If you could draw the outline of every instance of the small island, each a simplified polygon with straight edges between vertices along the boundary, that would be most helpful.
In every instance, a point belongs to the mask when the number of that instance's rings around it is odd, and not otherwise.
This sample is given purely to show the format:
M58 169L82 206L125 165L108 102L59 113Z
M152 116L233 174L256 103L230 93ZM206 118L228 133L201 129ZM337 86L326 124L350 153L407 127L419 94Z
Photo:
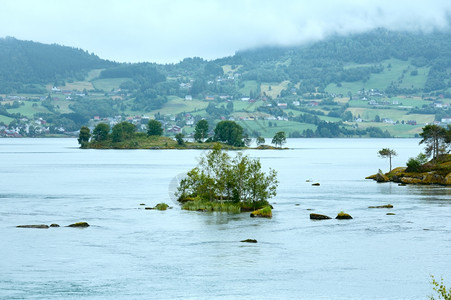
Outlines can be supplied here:
M195 130L192 138L189 142L182 133L175 134L175 138L163 136L163 128L161 122L154 120L149 120L147 127L147 132L136 132L137 128L131 123L125 121L117 124L110 129L109 125L105 123L100 123L92 130L85 126L80 129L78 141L81 149L213 149L218 142L224 150L234 150L249 149L251 140L240 125L233 121L221 121L217 123L212 134L209 133L209 125L207 120L201 120L196 123ZM265 138L258 136L256 139L257 147L252 149L268 150L283 149L288 149L282 147L286 142L286 133L282 131L276 133L271 142L276 146L265 145Z
M423 132L419 135L423 138L419 144L426 144L425 153L420 153L417 157L409 159L405 167L399 167L391 170L391 157L397 155L396 151L386 148L379 151L379 157L386 157L390 159L390 171L384 174L381 170L376 174L366 177L366 179L372 179L378 182L395 182L401 185L410 184L420 184L427 185L434 184L447 186L451 186L451 156L447 150L451 145L451 125L446 129L436 125L428 125L423 128ZM428 160L432 155L432 160Z
M269 174L265 174L261 169L261 162L257 159L253 159L239 152L233 158L221 149L221 146L217 144L214 148L205 155L201 157L199 165L188 172L186 178L182 179L175 194L182 206L182 209L193 211L210 212L214 211L231 213L252 212L250 217L257 217L272 218L271 206L267 200L276 195L276 189L278 184L276 171L270 169Z

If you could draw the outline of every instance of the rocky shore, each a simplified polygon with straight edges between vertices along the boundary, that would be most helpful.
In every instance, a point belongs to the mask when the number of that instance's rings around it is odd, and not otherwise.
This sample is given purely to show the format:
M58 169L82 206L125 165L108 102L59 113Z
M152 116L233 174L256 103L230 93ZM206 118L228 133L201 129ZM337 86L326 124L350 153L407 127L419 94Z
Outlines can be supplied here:
M366 179L372 179L378 182L388 182L392 181L401 184L412 184L429 185L433 184L449 186L451 185L451 173L449 170L451 167L451 162L440 164L434 168L424 172L408 172L406 167L399 167L394 169L390 172L383 174L385 173L380 172L376 174L366 177Z

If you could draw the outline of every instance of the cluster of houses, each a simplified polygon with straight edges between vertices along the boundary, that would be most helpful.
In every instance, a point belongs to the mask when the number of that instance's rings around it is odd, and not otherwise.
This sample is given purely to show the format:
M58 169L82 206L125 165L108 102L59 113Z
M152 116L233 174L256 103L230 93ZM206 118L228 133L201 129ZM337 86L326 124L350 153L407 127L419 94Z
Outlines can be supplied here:
M62 134L75 135L76 133L72 132L68 132L62 127L51 128L46 121L40 118L34 120L30 120L26 118L22 118L13 125L7 126L0 126L0 137L12 137L37 136L44 135L52 133Z

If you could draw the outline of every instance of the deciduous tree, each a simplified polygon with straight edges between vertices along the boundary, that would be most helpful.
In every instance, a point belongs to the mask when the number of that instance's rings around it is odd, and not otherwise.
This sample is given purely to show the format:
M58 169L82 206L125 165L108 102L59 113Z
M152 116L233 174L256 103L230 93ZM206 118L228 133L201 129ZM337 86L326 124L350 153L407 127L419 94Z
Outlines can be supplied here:
M94 129L93 131L92 138L96 141L98 142L106 140L108 136L110 130L110 126L108 124L104 123L99 123Z
M112 141L115 142L121 142L128 139L132 138L134 134L136 129L135 125L132 124L128 122L124 121L115 125L112 130Z
M150 120L148 123L148 127L147 134L150 136L161 136L163 133L162 123L156 120Z
M240 125L233 121L220 121L216 126L214 130L215 134L213 140L225 143L229 145L240 147L244 147L243 136L243 129Z
M203 119L197 122L195 126L195 130L194 137L195 141L199 142L203 142L208 136L209 125L207 120Z
M279 147L283 147L281 146L286 143L286 135L284 131L279 131L281 132L277 132L274 136L271 143Z
M91 136L90 130L88 127L84 126L82 127L81 127L79 135L78 142L81 146L82 148L86 147L87 143L88 143Z

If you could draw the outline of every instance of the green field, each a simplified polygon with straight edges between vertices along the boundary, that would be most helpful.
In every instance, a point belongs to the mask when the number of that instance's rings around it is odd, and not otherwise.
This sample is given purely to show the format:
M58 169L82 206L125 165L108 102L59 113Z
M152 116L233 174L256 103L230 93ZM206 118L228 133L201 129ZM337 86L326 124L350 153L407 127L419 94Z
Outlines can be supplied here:
M402 88L424 88L424 87L429 69L428 67L416 68L411 65L409 61L405 61L394 59L382 61L384 69L382 73L372 74L367 82L360 81L354 82L341 82L342 86L340 88L335 84L330 84L325 88L326 92L331 93L347 95L349 91L354 94L363 89L367 90L372 89L377 89L383 91L393 83L397 84ZM344 69L365 66L371 66L370 64L362 65L351 64L344 67L346 68ZM410 75L410 71L418 70L418 75L414 76Z
M287 135L292 132L297 131L301 134L303 130L310 129L315 130L316 126L312 124L308 124L296 122L288 121L276 121L258 120L253 121L237 121L243 128L247 129L248 132L251 133L255 131L259 132L263 137L268 138L272 138L277 132L281 131L285 131ZM272 127L269 127L269 122L274 125Z
M174 115L185 112L190 113L196 110L204 110L208 106L208 102L206 101L197 100L193 99L192 101L187 101L184 99L174 96L168 96L168 102L160 109L149 112L152 115L158 112L163 115L169 114Z
M9 113L19 113L27 117L28 118L32 118L35 113L49 113L49 110L48 110L44 107L40 105L40 103L29 101L23 101L24 105L21 105L19 108L9 109L8 110ZM37 105L36 107L32 107L33 103L36 103Z
M352 113L354 117L360 116L364 121L373 121L377 114L381 119L385 118L392 119L394 122L399 121L399 122L403 121L415 120L419 124L423 124L430 123L434 121L434 115L422 114L407 114L407 111L400 110L396 109L377 109L357 108L353 107L347 109Z
M378 123L372 122L367 122L363 123L359 123L358 126L361 129L365 129L369 127L375 127L379 128L384 131L387 130L392 136L397 137L406 138L410 138L422 132L422 125L418 125L396 124Z
M117 89L119 89L119 86L124 82L131 80L130 78L109 78L107 79L96 79L91 81L94 88L108 92Z
M6 116L0 115L0 122L1 122L7 125L15 119Z
M239 88L239 92L246 96L250 97L250 92L251 90L254 94L257 90L258 85L257 81L253 80L248 80L250 81L244 81L244 87L240 89Z
M283 89L286 89L289 83L289 81L284 81L280 83L262 83L261 86L261 90L262 94L265 93L266 93L266 95L271 97L274 99L281 95L280 94ZM271 90L269 90L269 87L271 87Z

